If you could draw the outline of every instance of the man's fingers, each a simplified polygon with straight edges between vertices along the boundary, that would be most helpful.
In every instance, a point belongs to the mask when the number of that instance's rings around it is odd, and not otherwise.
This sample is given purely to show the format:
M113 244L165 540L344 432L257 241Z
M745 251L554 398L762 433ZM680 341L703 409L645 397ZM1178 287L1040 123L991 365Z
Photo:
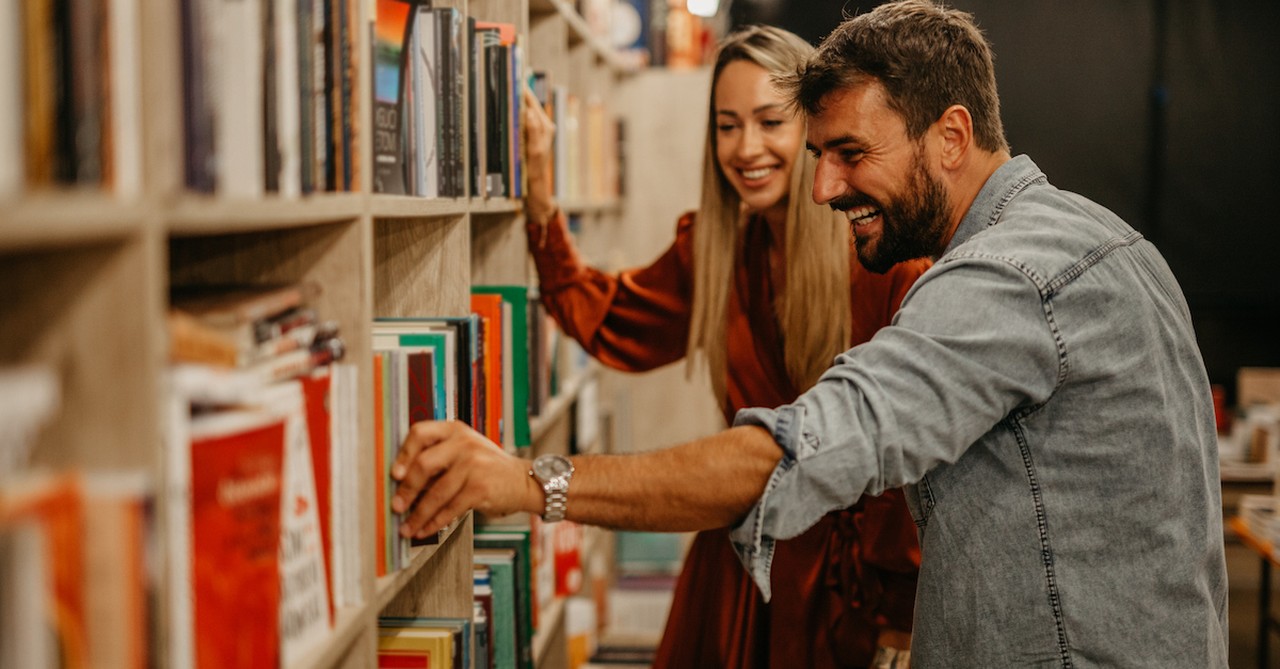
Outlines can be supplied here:
M428 529L429 521L435 520L441 513L455 499L466 480L466 474L451 470L447 470L430 483L401 525L401 535L407 537L423 534L424 529L428 533L440 528ZM452 517L448 517L443 524L447 524Z
M427 421L414 424L402 447L392 471L392 477L400 482L391 501L391 509L400 514L407 510L427 482L449 466L452 455L450 449L444 447L448 439L455 431L452 423Z

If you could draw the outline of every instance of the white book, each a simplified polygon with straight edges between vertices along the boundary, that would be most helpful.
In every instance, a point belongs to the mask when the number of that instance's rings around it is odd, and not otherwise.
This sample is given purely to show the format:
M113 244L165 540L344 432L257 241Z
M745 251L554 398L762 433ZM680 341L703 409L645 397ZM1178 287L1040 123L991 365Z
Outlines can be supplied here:
M279 195L286 198L297 198L301 193L301 123L300 78L298 53L297 0L266 0L273 3L275 36L277 143L280 156Z
M415 134L419 190L418 195L432 198L440 196L439 177L439 156L440 148L438 138L440 120L437 113L440 92L438 82L441 73L437 59L436 18L429 7L423 6L417 10L413 40L413 69L414 103L412 114L416 129Z
M218 190L220 195L241 198L258 198L264 192L264 146L263 91L260 83L264 79L263 28L261 0L207 0L209 27L212 34L206 55L211 61L215 105L214 124Z
M24 184L23 85L21 50L22 46L21 20L21 10L23 2L0 2L0 199L19 194Z
M53 636L47 633L47 609L52 576L45 566L54 562L47 552L44 533L37 523L29 522L6 527L0 525L0 667L51 669L57 666L54 661L57 655Z
M140 197L142 189L142 149L143 145L140 74L141 63L139 45L141 41L138 0L113 0L108 3L110 77L110 126L115 194L121 198L132 199Z
M167 624L167 665L173 669L190 669L195 663L194 589L192 567L191 492L191 429L190 404L186 397L175 391L170 380L170 389L165 394L165 417L166 491L165 497L166 510L165 551L169 570Z
M332 625L328 607L328 585L325 573L323 546L303 390L299 382L275 384L264 394L264 408L285 418L284 479L282 483L280 558L281 591L279 628L281 649L280 664L285 667L294 666L327 638Z
M361 449L359 425L360 398L359 393L359 368L353 364L337 363L332 366L331 389L331 421L332 545L334 554L332 588L336 607L358 607L364 603L360 585L361 573L361 526L359 478Z
M23 365L0 368L0 483L10 476L21 473L27 466L30 454L40 430L57 412L61 404L61 388L53 368L41 365Z

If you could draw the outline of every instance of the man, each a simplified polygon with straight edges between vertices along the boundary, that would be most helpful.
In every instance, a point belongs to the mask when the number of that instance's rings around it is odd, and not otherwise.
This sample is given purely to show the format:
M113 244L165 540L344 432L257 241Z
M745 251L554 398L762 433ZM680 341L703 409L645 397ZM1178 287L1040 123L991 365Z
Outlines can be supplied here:
M406 441L392 475L402 480L393 506L401 511L426 488L402 531L428 534L470 507L489 512L521 510L618 528L684 530L733 525L735 547L767 597L773 542L799 534L825 512L905 484L923 546L911 660L917 667L1226 667L1226 587L1215 435L1208 383L1181 290L1155 247L1102 206L1053 187L1028 157L1011 158L1003 135L990 48L968 15L919 0L907 0L848 20L833 33L788 87L808 115L808 145L818 158L813 196L848 214L863 264L877 270L922 254L937 260L906 296L894 325L840 356L818 384L790 406L742 411L726 432L671 449L633 456L601 456L537 462L535 480L526 461L506 456L462 424L420 423Z

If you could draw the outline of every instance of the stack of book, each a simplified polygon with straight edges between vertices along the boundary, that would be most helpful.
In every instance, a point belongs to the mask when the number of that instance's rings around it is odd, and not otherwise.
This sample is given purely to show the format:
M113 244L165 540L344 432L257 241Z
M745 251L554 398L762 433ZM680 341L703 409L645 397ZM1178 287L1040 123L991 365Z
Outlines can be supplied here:
M388 669L472 669L473 665L471 658L472 620L458 618L408 617L384 617L379 618L378 639L378 667Z
M331 628L335 607L360 604L359 555L356 542L334 540L334 536L357 537L358 377L355 366L338 364L344 350L336 325L322 321L310 303L319 289L306 283L274 286L210 286L173 289L169 319L171 350L169 438L170 528L168 549L178 574L171 592L170 663L176 666L240 666L251 660L291 665L325 641Z

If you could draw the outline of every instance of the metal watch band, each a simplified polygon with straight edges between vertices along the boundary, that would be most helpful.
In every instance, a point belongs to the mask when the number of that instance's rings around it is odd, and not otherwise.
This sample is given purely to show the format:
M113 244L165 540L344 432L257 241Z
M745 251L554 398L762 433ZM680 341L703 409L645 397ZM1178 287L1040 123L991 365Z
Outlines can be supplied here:
M558 480L545 484L544 489L546 502L542 519L546 522L557 522L564 519L567 508L567 486L563 486L563 481ZM554 485L558 482L562 485Z

